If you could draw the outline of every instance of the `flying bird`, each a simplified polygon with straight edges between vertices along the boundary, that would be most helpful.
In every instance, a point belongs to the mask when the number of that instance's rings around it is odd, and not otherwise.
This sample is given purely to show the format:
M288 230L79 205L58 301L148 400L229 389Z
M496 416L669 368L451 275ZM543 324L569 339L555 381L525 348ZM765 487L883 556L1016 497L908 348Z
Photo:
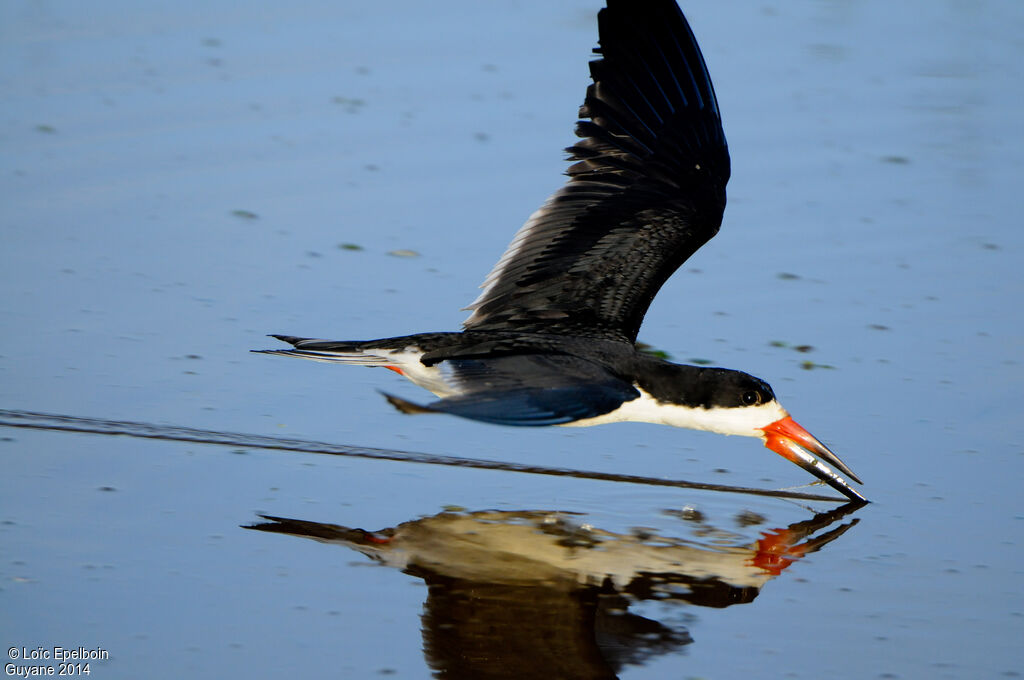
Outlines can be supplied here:
M337 341L273 335L294 347L263 352L328 362L389 368L440 398L423 406L392 395L384 395L403 413L446 413L488 423L517 426L585 426L624 421L637 421L760 438L766 446L856 501L866 500L846 480L861 481L833 452L790 417L765 381L738 370L671 363L638 350L635 341L644 316L660 286L696 251L718 232L724 211L730 159L714 89L702 55L689 24L674 0L610 0L598 14L599 44L575 130L579 141L569 147L568 181L528 218L484 281L461 332L435 332L363 341Z

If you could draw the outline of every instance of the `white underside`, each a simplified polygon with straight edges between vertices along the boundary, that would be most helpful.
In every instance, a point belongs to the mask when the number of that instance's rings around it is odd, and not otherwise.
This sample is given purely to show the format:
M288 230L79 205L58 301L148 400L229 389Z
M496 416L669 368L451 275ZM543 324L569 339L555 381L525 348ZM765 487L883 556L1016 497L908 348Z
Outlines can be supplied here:
M736 408L692 408L659 401L648 393L637 387L641 394L639 398L624 403L617 409L604 415L563 424L567 427L583 427L616 422L645 422L713 432L728 435L763 437L761 429L789 414L774 400L766 404Z
M443 370L444 363L426 366L419 360L423 353L419 348L409 347L404 350L387 352L381 352L387 360L386 365L397 367L402 371L402 375L418 386L431 392L439 397L449 397L457 394L457 389L449 379L450 375L448 371Z

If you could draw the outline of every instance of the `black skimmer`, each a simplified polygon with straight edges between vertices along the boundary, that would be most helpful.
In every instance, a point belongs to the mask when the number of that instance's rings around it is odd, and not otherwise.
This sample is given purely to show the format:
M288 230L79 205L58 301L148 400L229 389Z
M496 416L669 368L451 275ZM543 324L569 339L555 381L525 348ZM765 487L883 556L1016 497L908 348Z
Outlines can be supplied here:
M609 0L599 14L599 58L590 63L591 78L575 129L580 141L569 148L568 182L525 222L486 279L461 332L426 333L365 341L335 341L273 335L294 348L266 352L323 361L389 368L441 398L423 406L386 394L390 402L405 413L441 412L495 424L525 426L564 425L584 426L623 421L639 421L760 438L765 445L857 502L866 500L842 476L861 482L835 454L791 418L766 382L741 371L670 363L638 351L635 342L643 318L657 291L675 270L718 231L725 206L730 160L714 89L696 39L674 0Z

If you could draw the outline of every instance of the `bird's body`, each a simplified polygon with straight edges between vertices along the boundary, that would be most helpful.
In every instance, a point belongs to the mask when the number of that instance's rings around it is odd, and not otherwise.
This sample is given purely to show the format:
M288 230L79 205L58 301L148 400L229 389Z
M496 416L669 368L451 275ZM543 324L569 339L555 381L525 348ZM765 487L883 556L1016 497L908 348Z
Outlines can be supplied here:
M788 416L766 382L736 370L674 364L640 352L634 343L644 315L659 288L682 263L716 233L721 222L730 170L729 156L713 87L695 38L674 0L610 0L599 14L600 46L576 131L581 140L570 149L569 181L526 221L484 282L461 332L426 333L367 341L331 341L276 335L294 348L269 352L317 360L390 368L441 398L425 407L388 395L390 402L406 413L441 412L502 425L593 425L621 421L640 421L761 438L772 449L811 472L854 500L864 500L827 462L858 482L850 469Z

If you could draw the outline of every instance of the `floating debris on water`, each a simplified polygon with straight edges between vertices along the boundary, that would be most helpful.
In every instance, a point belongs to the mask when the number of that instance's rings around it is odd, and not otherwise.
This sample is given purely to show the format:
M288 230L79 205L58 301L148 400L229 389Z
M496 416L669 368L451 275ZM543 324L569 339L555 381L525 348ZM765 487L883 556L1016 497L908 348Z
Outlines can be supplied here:
M638 351L644 354L668 361L671 357L670 353L643 342L636 342L635 346Z
M690 522L694 522L701 523L705 521L706 517L704 513L698 509L692 506L685 506L679 509L667 509L661 512L665 515Z
M767 521L765 516L750 510L743 510L736 515L735 520L738 527L747 527L761 525Z
M360 98L340 96L335 96L330 99L332 103L343 107L347 113L358 113L362 108L366 106L366 101Z
M811 352L815 349L812 345L806 344L792 345L784 341L775 340L770 342L770 346L778 348L791 349L798 352L805 353Z

